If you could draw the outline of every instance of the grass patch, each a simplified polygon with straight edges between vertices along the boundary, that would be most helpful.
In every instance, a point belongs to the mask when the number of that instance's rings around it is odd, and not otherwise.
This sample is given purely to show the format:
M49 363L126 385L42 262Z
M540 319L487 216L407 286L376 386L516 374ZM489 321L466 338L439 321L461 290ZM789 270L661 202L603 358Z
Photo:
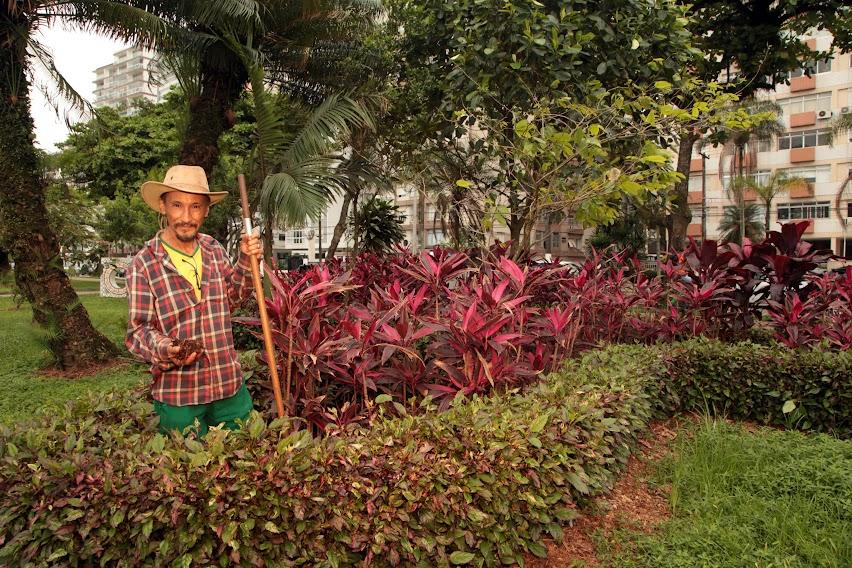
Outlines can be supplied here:
M93 277L71 277L71 281L72 285L77 292L94 292L100 290L100 282L99 278ZM14 286L14 278L10 272L8 275L0 279L0 294L9 294L13 292Z
M826 435L761 429L752 434L740 426L708 420L677 446L673 456L660 464L656 482L670 485L674 517L651 536L624 530L609 539L598 539L599 554L613 566L634 567L685 567L702 566L725 567L846 567L852 558L852 442L839 440Z
M39 370L50 364L51 356L45 344L43 332L32 321L32 312L26 302L17 310L12 298L0 298L0 389L4 393L0 400L0 422L11 422L30 416L39 409L52 407L91 392L101 392L115 388L126 389L148 380L147 370L141 365L132 363L80 379L47 378L39 376ZM98 296L82 296L81 301L88 311L94 325L111 340L119 345L123 344L127 318L127 300L120 298L102 298Z

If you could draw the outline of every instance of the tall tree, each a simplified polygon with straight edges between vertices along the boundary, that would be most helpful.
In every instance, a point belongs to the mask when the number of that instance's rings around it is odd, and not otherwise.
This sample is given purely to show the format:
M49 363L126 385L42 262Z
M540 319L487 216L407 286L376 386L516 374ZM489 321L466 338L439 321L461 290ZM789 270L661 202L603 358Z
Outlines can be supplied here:
M681 10L673 2L643 3L620 1L590 3L579 1L496 1L390 0L391 23L405 34L399 56L402 80L422 88L413 99L422 107L410 120L415 123L420 139L445 140L464 138L472 130L484 131L493 156L500 161L501 180L491 188L508 208L507 220L516 253L528 244L532 221L542 212L541 182L567 178L573 163L561 159L575 152L567 136L574 134L583 142L597 137L601 131L613 132L630 123L661 116L650 108L663 103L667 96L656 87L678 85L681 70L694 59ZM583 106L621 106L621 115L603 113L614 122L593 121L547 140L562 127L550 128L540 117L562 117L564 124L582 122ZM616 155L637 155L648 149L644 141L656 142L656 134L646 139L620 140L605 148L614 177L619 169ZM589 205L577 213L591 221L615 216L619 199L614 195L614 206ZM520 168L516 156L540 142L551 147L527 153ZM560 138L567 153L558 158L554 149ZM537 120L517 129L532 113ZM555 182L546 189L552 193L561 185ZM526 133L534 133L537 139L525 138ZM644 109L630 104L639 100Z
M23 296L31 304L35 321L51 330L50 348L58 365L63 368L84 367L114 357L118 352L117 347L95 329L63 270L57 238L50 226L45 203L46 178L41 169L34 143L34 125L31 113L30 91L34 65L39 64L47 71L60 92L78 105L85 104L58 72L48 51L38 42L37 31L49 22L60 19L66 24L129 39L136 38L149 30L162 30L162 22L151 14L120 2L29 0L25 2L5 2L0 7L0 122L0 154L4 157L3 182L0 186L0 247L10 252L15 262L15 281Z

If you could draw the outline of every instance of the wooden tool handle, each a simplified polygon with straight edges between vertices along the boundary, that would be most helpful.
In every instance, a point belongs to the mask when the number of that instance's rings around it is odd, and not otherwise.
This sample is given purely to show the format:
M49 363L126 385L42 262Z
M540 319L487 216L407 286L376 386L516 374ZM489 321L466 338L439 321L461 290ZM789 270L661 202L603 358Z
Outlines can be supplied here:
M277 360L271 333L271 328L266 309L262 278L261 278L258 261L254 255L250 255L250 262L255 293L262 327L265 351L269 367L275 400L276 408L279 417L285 417L285 412L277 366ZM244 229L247 235L252 234L251 216L244 174L238 174L238 182L243 212Z

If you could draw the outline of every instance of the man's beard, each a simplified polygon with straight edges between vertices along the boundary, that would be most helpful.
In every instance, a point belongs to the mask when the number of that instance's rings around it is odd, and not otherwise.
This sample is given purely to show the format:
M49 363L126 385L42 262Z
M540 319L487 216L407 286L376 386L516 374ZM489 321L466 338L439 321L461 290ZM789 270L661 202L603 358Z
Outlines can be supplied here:
M178 240L185 242L191 242L195 240L197 233L197 226L191 225L180 225L175 227L174 233ZM192 231L191 235L187 236L180 233L179 230L184 229L184 228L193 230Z

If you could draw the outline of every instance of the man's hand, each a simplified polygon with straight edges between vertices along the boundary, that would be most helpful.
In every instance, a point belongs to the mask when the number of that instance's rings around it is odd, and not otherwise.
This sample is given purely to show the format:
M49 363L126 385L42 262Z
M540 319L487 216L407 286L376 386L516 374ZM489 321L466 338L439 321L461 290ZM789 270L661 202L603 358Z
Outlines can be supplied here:
M186 365L190 365L197 360L201 353L195 352L190 353L186 358L182 360L177 357L180 353L182 347L174 344L168 347L169 353L169 359L172 365L178 367Z
M259 229L254 229L251 235L247 235L243 233L240 244L240 249L241 253L249 256L253 256L257 258L258 262L261 262L263 257L263 248L259 236Z

